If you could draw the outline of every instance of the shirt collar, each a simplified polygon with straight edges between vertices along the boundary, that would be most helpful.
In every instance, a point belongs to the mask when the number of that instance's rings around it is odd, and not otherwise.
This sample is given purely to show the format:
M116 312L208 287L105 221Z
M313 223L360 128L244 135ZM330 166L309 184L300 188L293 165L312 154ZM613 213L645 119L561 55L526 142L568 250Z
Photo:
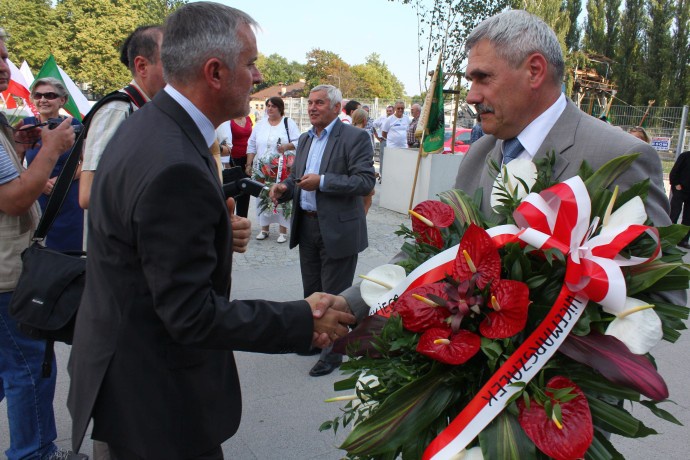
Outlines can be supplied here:
M210 121L194 104L171 85L167 84L164 89L188 114L192 119L200 131L208 147L210 147L216 139L215 129Z
M316 133L315 128L312 126L313 127L308 130L308 135L312 138L321 138L328 137L335 123L340 119L337 117L322 131L321 136L317 136Z
M517 137L526 152L533 158L541 146L544 140L555 124L558 119L566 108L567 104L564 94L562 92L557 100L545 111L530 123Z

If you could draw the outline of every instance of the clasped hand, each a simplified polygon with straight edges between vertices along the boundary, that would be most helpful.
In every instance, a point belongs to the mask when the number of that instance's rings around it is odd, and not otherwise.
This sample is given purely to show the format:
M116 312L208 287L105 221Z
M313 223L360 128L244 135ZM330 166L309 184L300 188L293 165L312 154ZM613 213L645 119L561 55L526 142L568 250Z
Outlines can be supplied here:
M306 299L312 309L314 325L314 329L312 343L313 347L322 348L329 346L337 339L345 336L349 331L348 325L352 325L357 321L352 314L347 303L343 297L324 293L314 293Z

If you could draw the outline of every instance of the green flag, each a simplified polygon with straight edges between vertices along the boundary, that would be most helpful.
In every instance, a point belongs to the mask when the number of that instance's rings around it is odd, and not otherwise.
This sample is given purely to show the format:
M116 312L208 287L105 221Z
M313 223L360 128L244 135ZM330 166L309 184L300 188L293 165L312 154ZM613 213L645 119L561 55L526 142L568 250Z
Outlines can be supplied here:
M424 155L443 152L444 146L444 137L445 131L444 112L443 89L442 62L441 56L439 56L439 62L432 78L430 90L426 97L425 104L425 111L427 116L420 119L424 132L422 147L422 154Z
M81 122L82 118L77 102L81 98L85 99L82 93L75 94L75 90L79 91L69 77L61 71L56 63L53 55L51 54L45 62L36 76L34 81L42 78L51 77L61 81L67 90L70 96L65 104L64 109L74 118Z

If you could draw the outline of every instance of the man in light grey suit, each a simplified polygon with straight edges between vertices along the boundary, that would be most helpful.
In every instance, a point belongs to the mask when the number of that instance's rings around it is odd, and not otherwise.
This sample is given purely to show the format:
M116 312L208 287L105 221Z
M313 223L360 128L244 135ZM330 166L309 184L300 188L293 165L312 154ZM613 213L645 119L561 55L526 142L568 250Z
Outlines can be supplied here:
M632 185L645 179L650 179L650 188L646 203L647 213L657 227L669 225L668 209L669 205L663 187L661 163L657 154L650 146L619 129L594 118L581 111L561 93L565 62L556 34L538 17L521 10L510 10L487 19L474 29L467 40L468 60L466 78L472 82L466 101L475 105L480 115L485 136L473 143L462 162L457 177L455 187L471 194L480 187L483 191L481 210L485 216L495 215L490 205L490 196L496 173L490 165L493 160L498 166L515 158L540 159L550 152L557 154L552 178L562 181L575 176L584 160L595 170L611 159L625 154L640 153L638 160L615 181L623 191ZM370 309L361 299L357 285L336 296L336 308L345 308L344 302L361 319ZM672 300L683 305L683 300L679 297Z
M300 137L294 165L290 175L284 182L274 185L269 193L275 203L293 199L293 217L290 235L290 248L299 245L300 263L304 293L321 292L337 294L352 284L359 253L368 246L365 212L362 198L370 193L375 183L372 146L366 131L341 122L338 118L341 108L342 95L339 89L330 85L318 85L311 90L308 100L308 111L313 128ZM310 371L311 376L327 375L338 367L342 359L341 355L331 353L329 348L322 350L320 359Z
M493 161L499 165L506 162L505 154L506 146L515 143L517 151L511 157L537 160L554 151L557 156L552 178L561 181L576 175L584 160L595 170L613 158L632 153L640 153L639 157L627 171L616 180L622 190L649 177L651 184L646 206L648 214L657 226L669 225L668 201L664 192L661 163L655 150L645 143L617 128L594 118L581 111L561 93L564 69L563 55L556 35L541 19L522 10L511 10L486 19L470 34L466 46L469 51L466 77L472 84L467 96L467 102L475 105L481 117L485 136L474 143L461 164L455 186L470 193L480 187L484 190L481 209L486 216L492 213L489 201L495 174L489 164Z

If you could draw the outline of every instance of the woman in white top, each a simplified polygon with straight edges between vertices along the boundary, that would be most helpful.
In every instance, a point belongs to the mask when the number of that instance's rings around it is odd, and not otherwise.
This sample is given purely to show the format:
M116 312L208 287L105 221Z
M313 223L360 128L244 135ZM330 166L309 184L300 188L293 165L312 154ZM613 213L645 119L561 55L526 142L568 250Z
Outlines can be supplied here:
M275 154L296 149L300 132L296 124L292 119L284 117L284 101L279 97L270 97L265 104L267 116L263 118L256 124L248 141L247 154L247 173L251 174L250 168L257 168L261 159ZM280 209L277 213L267 210L263 212L257 206L257 211L261 230L255 239L262 240L268 237L270 223L278 223L280 232L277 242L284 243L287 239L287 228L289 224L288 220Z

